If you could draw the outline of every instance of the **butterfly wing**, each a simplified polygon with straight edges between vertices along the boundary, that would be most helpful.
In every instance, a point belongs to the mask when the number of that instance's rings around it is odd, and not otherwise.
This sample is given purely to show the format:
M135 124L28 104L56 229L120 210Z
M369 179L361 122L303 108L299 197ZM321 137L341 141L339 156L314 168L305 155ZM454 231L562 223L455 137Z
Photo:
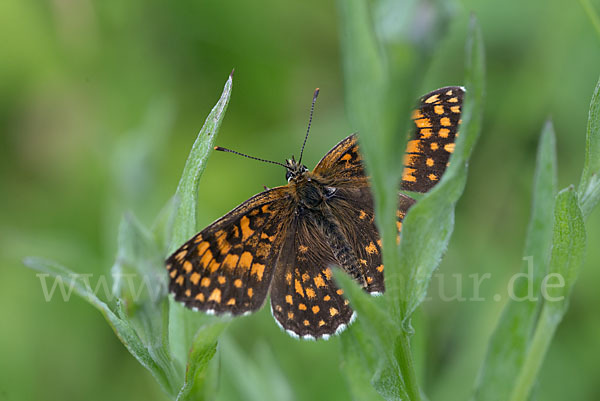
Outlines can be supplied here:
M356 255L365 280L365 290L374 295L383 293L385 289L380 237L374 221L373 199L369 188L341 188L327 201L333 215L338 221L343 223L339 225L345 237L348 241ZM415 202L412 198L400 193L398 210L396 214L397 220L398 236L401 230L402 221L408 210Z
M273 315L280 326L294 337L313 338L327 337L344 329L352 320L353 312L346 301L342 296L343 290L337 288L333 281L330 266L338 264L317 222L308 215L301 215L294 218L293 228L289 232L277 264L277 272L274 277L271 293L271 307Z
M459 126L461 122L461 116L462 104L465 91L463 87L445 87L425 95L421 98L417 108L412 115L412 119L415 125L415 130L412 137L408 142L404 159L404 168L402 177L401 188L405 190L424 193L431 189L441 178L448 165L449 159L454 149Z
M265 299L270 285L277 256L281 247L290 217L293 210L293 202L289 196L287 187L278 187L263 192L253 197L206 228L183 245L167 259L166 264L170 278L169 289L174 295L176 300L183 303L188 307L209 312L239 314L260 309Z
M366 178L356 135L352 134L341 141L328 152L319 162L313 171L314 173L326 178L331 186L338 187L350 186L355 187L367 186L368 182Z
M343 294L343 290L339 289L332 280L331 267L340 265L322 230L322 224L309 213L296 216L282 249L271 291L271 302L272 312L281 327L294 336L309 338L326 338L341 331L352 321L354 314ZM373 204L369 188L340 188L327 202L327 207L350 247L345 252L354 252L359 264L359 276L365 279L361 283L367 292L378 295L384 291L384 277L379 236L374 223ZM402 220L408 209L415 201L411 198L401 194L398 215L400 229Z

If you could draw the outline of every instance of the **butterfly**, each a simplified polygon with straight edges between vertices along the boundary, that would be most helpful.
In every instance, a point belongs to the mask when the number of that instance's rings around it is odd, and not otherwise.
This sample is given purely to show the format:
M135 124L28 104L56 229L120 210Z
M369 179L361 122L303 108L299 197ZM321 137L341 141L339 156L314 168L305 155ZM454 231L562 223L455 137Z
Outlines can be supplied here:
M355 315L341 289L333 281L332 268L340 268L356 280L366 292L377 296L385 290L380 238L374 222L374 205L356 135L351 135L341 141L323 157L311 172L301 163L302 155L308 134L307 130L299 162L293 157L280 164L286 168L287 185L266 190L252 197L210 225L186 242L165 261L170 280L169 289L175 299L189 308L210 313L240 315L256 311L262 307L269 292L272 313L279 326L293 336L308 339L325 339L344 330L354 319ZM461 121L461 109L465 90L461 87L445 87L427 94L421 98L412 114L415 130L407 144L400 189L424 193L433 187L441 178L449 163ZM397 226L400 233L403 218L415 201L410 197L400 193L397 214ZM308 129L312 119L318 88L313 97ZM237 152L217 147L221 151Z

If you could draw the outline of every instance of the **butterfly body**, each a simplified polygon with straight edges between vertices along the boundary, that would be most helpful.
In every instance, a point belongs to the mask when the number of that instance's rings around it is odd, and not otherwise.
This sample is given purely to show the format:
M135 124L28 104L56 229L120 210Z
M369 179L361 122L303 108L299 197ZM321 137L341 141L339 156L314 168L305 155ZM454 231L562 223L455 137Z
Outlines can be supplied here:
M270 289L272 312L278 324L293 336L305 338L326 338L344 329L353 319L354 313L333 279L331 269L337 266L352 277L368 292L375 295L385 291L380 237L374 222L373 200L355 134L350 135L328 152L312 171L293 158L285 162L287 185L266 190L251 198L203 230L184 244L167 259L166 264L170 279L169 288L177 300L190 308L211 313L237 315L255 311L261 307ZM447 165L457 132L464 89L448 86L424 96L417 111L413 116L417 130L413 140L408 143L402 187L424 193L438 181ZM403 218L415 200L400 193L396 224L400 233Z

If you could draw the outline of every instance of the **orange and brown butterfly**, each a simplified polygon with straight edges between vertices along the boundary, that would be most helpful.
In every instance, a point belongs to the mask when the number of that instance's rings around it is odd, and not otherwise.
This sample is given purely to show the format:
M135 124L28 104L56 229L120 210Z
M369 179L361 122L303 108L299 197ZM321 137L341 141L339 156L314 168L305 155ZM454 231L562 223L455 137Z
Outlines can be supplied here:
M287 185L266 190L251 198L207 227L184 244L165 261L170 278L169 288L175 299L190 308L210 313L239 315L253 312L261 308L270 290L272 312L278 324L292 336L308 339L326 338L343 330L356 316L332 277L332 268L340 268L352 277L369 293L376 295L384 292L384 267L382 263L379 234L374 223L373 201L356 136L350 135L339 143L322 158L312 172L302 165L302 152L298 162L293 158L279 164L286 168ZM465 91L463 87L445 87L423 96L412 116L416 128L407 145L401 189L425 193L438 182L448 165L460 124L462 102ZM397 217L399 231L403 218L415 200L400 193ZM309 128L318 92L318 88L313 97ZM217 146L217 150L235 152Z

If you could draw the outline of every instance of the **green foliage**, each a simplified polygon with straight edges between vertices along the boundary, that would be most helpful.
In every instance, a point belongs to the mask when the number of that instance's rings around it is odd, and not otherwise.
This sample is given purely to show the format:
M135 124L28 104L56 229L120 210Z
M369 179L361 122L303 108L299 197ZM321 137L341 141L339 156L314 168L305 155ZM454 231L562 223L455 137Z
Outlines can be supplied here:
M118 337L128 350L143 366L149 370L166 393L179 401L204 399L206 370L217 349L217 338L227 324L224 320L211 319L181 311L183 307L169 302L166 289L168 285L164 267L166 244L179 244L196 232L198 183L229 101L232 85L232 75L226 83L220 99L209 115L192 148L175 196L175 202L169 202L154 225L154 231L147 230L130 215L124 216L119 229L117 258L111 272L113 280L112 290L108 290L105 276L101 277L95 289L92 288L86 275L81 276L55 263L36 258L26 258L24 262L28 267L49 275L73 289L75 293L90 303L102 313ZM111 299L105 303L95 294L101 283Z
M377 221L382 240L386 270L386 294L383 301L375 300L364 294L357 285L338 271L336 277L348 294L361 322L342 338L345 372L357 399L367 399L372 396L372 391L363 389L367 384L357 385L354 381L359 378L368 379L369 375L364 372L364 361L372 374L369 380L382 397L389 400L400 399L417 400L421 398L414 370L410 347L410 317L425 297L429 282L445 251L454 225L454 207L464 189L468 160L481 126L484 73L484 58L481 34L473 17L467 48L467 91L461 135L448 170L439 184L410 210L403 224L403 234L400 249L396 246L395 216L397 205L397 190L403 165L396 149L405 149L400 128L405 126L409 114L407 105L412 104L413 95L406 91L403 96L393 95L395 79L387 70L401 69L404 74L413 69L409 61L402 65L386 65L386 61L395 59L386 57L386 43L378 41L372 27L366 2L357 0L339 3L342 19L342 32L348 111L359 130L362 149L370 175L375 201ZM377 351L374 359L358 349L372 349ZM398 110L407 110L403 119L398 121ZM405 46L404 54L411 55Z
M565 188L556 195L556 164L555 135L551 122L547 123L541 135L537 158L532 211L525 248L525 257L533 269L531 282L519 282L514 290L514 296L506 306L488 345L488 351L480 372L474 399L479 400L499 400L524 401L529 399L538 374L557 327L567 310L569 298L582 264L586 243L585 216L589 214L598 201L597 177L600 157L598 120L600 107L599 84L595 89L590 106L586 146L586 158L578 193L571 187Z
M466 36L463 10L452 1L338 0L339 34L331 4L294 5L294 12L284 11L275 0L257 12L253 4L221 2L165 5L155 0L63 8L56 4L33 5L9 0L0 6L0 32L11 39L3 49L1 112L0 176L3 190L0 233L3 263L16 265L25 254L37 253L67 260L80 274L45 259L27 257L24 264L57 283L62 295L71 291L98 309L134 359L116 352L79 304L41 303L30 270L2 269L1 292L7 324L1 335L0 399L130 399L225 400L348 399L348 391L355 400L458 400L470 387L475 373L469 367L484 354L484 337L494 328L475 385L473 400L529 400L538 381L539 399L591 398L598 392L593 363L600 348L590 344L596 329L588 305L598 304L597 273L581 268L586 239L599 233L592 213L600 198L600 80L596 86L589 111L584 165L579 186L557 192L556 140L552 124L544 125L538 146L529 223L523 253L532 263L533 281L516 280L515 297L526 297L530 285L537 300L509 301L495 324L495 305L427 305L423 326L411 319L420 308L445 251L444 271L509 272L525 211L519 194L526 191L536 126L551 112L556 123L560 155L578 155L582 102L597 64L598 15L588 0L580 0L587 15L565 17L562 1L507 2L502 8L491 2L460 3L476 10L487 40L488 73L484 79L483 39L474 18ZM304 128L304 113L289 116L300 90L319 84L327 113L318 113L305 158L326 150L349 130L341 116L339 83L328 74L343 65L346 109L353 130L357 130L375 194L378 227L384 238L387 293L372 299L344 274L335 272L359 317L341 336L316 344L292 340L277 330L266 310L246 319L215 318L190 311L167 298L164 257L217 215L256 189L245 184L247 161L214 158L215 168L203 172L231 96L231 76L193 145L176 192L151 225L144 224L171 195L189 140L170 132L186 132L199 126L195 110L211 107L223 70L233 63L245 75L226 126L230 140L245 151L280 156L282 145ZM466 72L463 125L450 168L433 191L419 199L404 221L401 246L395 246L395 213L406 130L413 101L424 91L448 84L460 84L464 59ZM281 170L252 168L252 183L280 183ZM136 217L126 214L117 229L109 212L123 209L119 196L135 202ZM486 98L485 139L470 157L482 124L483 83L495 95ZM167 92L174 97L142 111L148 99ZM426 345L425 359L410 351L415 338ZM551 273L564 278L564 286L552 278L543 298L542 283ZM579 361L577 375L566 381L564 367ZM561 166L561 180L579 173L572 165ZM114 257L113 243L118 243L110 281L101 281ZM598 264L598 250L587 248L590 268ZM141 115L148 115L133 135L126 136ZM573 319L562 322L572 296ZM553 337L561 322L564 330L554 346ZM467 36L467 58L459 49ZM341 359L341 374L330 367ZM587 275L572 292L578 275ZM456 220L457 235L449 247ZM132 368L136 361L149 371ZM235 186L222 184L235 176ZM336 57L339 38L342 58ZM107 299L97 296L106 287ZM504 282L494 276L494 287ZM557 19L566 29L556 30ZM561 84L568 70L568 85ZM544 18L536 21L543 6Z

